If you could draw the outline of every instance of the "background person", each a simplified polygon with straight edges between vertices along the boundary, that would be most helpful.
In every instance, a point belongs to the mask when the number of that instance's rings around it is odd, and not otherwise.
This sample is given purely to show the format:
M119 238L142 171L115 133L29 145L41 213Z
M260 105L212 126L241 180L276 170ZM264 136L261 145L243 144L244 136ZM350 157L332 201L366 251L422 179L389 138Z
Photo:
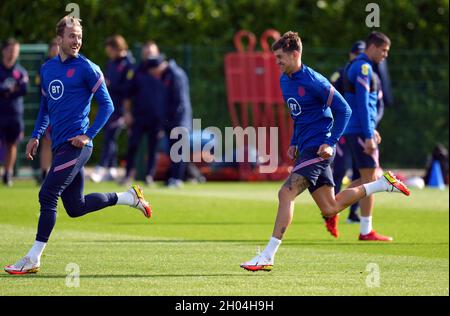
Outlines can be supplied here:
M157 145L164 115L165 99L165 88L162 82L158 80L151 74L151 69L152 55L157 54L152 51L157 48L153 41L149 41L143 45L141 53L142 60L131 81L131 86L129 96L125 102L125 122L129 129L128 136L128 145L126 161L126 173L121 183L125 185L129 184L134 179L136 174L135 165L136 156L143 136L147 135L147 151L148 157L145 178L146 184L151 185L154 181L156 158Z
M0 141L4 149L4 172L2 182L7 186L12 186L13 182L12 180L13 172L17 157L17 147L19 142L23 136L24 127L23 116L24 107L23 96L27 93L29 77L27 72L17 61L20 51L20 45L18 41L13 38L11 38L2 43L2 61L0 65Z
M163 127L168 138L169 136L169 148L179 140L177 139L171 139L170 134L173 128L180 127L187 128L191 133L192 129L192 110L190 96L189 80L184 70L176 64L174 60L167 61L164 55L160 54L157 48L152 51L153 56L149 60L150 73L161 82L162 82L165 88L165 101ZM182 186L188 162L175 162L171 161L169 176L167 183L168 187L177 188Z
M91 175L91 179L95 182L99 182L103 180L114 180L117 176L117 163L118 149L117 142L124 123L123 115L124 111L124 102L128 95L131 87L131 82L134 75L134 59L128 53L128 46L122 35L115 35L107 38L105 44L105 51L109 59L106 67L105 76L106 85L114 105L114 111L103 129L103 144L101 156L99 164L94 170Z

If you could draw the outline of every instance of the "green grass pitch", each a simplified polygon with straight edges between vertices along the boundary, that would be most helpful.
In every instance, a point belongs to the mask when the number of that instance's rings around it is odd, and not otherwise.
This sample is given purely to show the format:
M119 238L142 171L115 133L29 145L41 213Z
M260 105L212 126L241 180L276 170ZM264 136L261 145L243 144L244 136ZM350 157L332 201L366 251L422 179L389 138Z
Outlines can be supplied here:
M155 214L150 221L138 211L125 206L113 207L75 219L69 218L59 202L57 224L42 259L40 272L36 275L12 276L0 271L0 295L252 295L449 295L449 192L436 190L413 190L410 197L394 194L381 193L377 195L373 227L380 232L394 237L394 243L358 242L359 225L344 224L347 210L341 215L339 239L335 240L326 231L319 212L308 193L302 194L297 200L294 220L278 252L273 271L254 273L242 270L238 264L253 257L259 247L263 248L271 235L277 207L277 193L280 183L208 183L203 185L188 185L180 190L172 190L161 187L143 188L152 205ZM32 181L17 181L13 188L0 187L0 262L2 266L13 263L27 252L34 239L39 212L38 188ZM85 193L124 191L117 184L86 184ZM73 281L69 263L75 263L80 269L79 287Z

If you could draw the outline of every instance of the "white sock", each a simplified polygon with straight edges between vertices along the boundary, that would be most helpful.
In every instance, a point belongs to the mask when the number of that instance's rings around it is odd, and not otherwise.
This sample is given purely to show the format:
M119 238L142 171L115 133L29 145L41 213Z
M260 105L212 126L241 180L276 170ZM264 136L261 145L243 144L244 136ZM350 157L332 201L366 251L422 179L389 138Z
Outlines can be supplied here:
M282 241L274 237L272 237L266 247L262 253L267 259L273 259Z
M127 191L126 192L116 193L118 197L118 201L117 201L116 205L132 205L134 206L136 204L135 197L131 192Z
M360 219L360 232L362 235L366 235L370 233L372 230L372 216L364 217L361 216Z
M40 262L40 259L43 252L45 248L46 244L45 242L35 241L33 245L29 251L27 255L27 256L31 258L33 262Z
M364 187L366 192L366 196L368 196L374 193L381 192L389 190L388 189L386 182L383 178L379 178L381 179L369 183L363 184Z

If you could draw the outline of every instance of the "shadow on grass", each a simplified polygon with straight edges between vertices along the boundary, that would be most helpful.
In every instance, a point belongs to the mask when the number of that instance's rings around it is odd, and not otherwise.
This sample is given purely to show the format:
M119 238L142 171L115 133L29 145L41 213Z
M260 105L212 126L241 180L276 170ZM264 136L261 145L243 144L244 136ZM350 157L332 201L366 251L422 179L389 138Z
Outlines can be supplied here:
M349 242L342 242L332 239L331 240L315 241L310 241L292 240L283 242L283 246L334 246L367 246L371 247L388 246L392 247L399 246L420 246L429 245L446 246L449 244L445 242L363 242L359 241ZM209 239L143 239L132 240L80 240L75 242L84 243L231 243L254 244L267 244L267 239L255 240L227 240L219 239L215 240Z
M170 239L164 240L166 239L157 239L153 240L82 240L76 241L82 243L267 243L267 240L205 240L201 239L197 240Z
M257 273L250 273L246 271L243 271L239 273L211 274L126 274L108 275L104 275L92 274L94 275L84 274L80 275L80 279L104 279L137 278L172 278L195 277L246 277L255 275ZM0 279L3 278L11 278L44 279L66 279L68 275L64 274L51 274L47 275L43 273L41 274L15 275L3 274L0 275Z
M160 226L183 225L186 226L204 226L211 225L215 226L219 225L222 226L222 225L226 226L230 225L239 226L247 226L270 225L274 225L273 221L267 222L253 222L255 221L249 222L189 222L186 221L182 222L158 222L157 225ZM148 225L154 223L145 222L139 221L141 222L126 222L116 223L110 224L116 226L127 226ZM293 223L292 226L299 225L305 226L306 225L317 225L322 223L315 221L303 221L300 223Z
M423 243L417 242L381 242L383 241L375 242L363 242L359 241L351 242L347 242L331 241L303 242L289 242L283 243L283 246L318 246L322 245L337 246L349 246L349 245L366 247L365 246L373 247L386 246L392 247L401 246L412 246L437 245L448 246L448 243L444 242L421 242Z

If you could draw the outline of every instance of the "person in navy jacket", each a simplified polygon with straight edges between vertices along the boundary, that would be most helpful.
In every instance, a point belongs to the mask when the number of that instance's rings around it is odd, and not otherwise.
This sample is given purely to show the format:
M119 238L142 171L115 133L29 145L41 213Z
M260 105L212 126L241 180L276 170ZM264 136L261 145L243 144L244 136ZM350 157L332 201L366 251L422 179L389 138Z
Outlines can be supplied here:
M24 128L23 115L24 108L23 97L27 92L29 78L27 72L17 61L20 50L20 43L11 37L2 44L2 61L0 65L0 142L5 148L4 166L3 183L8 186L12 186L12 175L17 156L17 145L23 135Z
M114 111L103 129L103 146L99 164L91 175L91 179L95 182L99 182L105 180L114 180L117 176L117 158L118 152L117 141L121 131L124 126L124 121L123 117L125 100L128 96L130 91L132 79L134 75L134 59L128 51L128 46L124 38L120 35L115 35L108 38L105 43L105 51L109 58L106 68L105 75L105 82L114 105Z
M170 137L172 130L179 127L186 129L190 133L192 129L192 109L190 97L190 89L188 76L184 70L173 60L166 60L165 55L160 53L158 48L155 43L154 53L148 61L150 69L150 73L164 85L165 97L165 103L163 115L163 128L169 139L169 144L171 148L178 140ZM168 187L181 187L189 161L182 161L176 162L172 160L167 183Z
M143 136L147 136L147 164L145 172L145 180L148 185L153 184L155 172L157 146L163 120L165 104L165 88L162 83L150 73L150 64L149 60L153 53L155 42L149 41L142 46L141 53L142 60L136 70L132 79L128 97L125 102L125 111L124 118L129 129L128 136L128 143L126 171L125 177L121 180L122 184L128 184L133 180L136 174L135 165L136 156Z

